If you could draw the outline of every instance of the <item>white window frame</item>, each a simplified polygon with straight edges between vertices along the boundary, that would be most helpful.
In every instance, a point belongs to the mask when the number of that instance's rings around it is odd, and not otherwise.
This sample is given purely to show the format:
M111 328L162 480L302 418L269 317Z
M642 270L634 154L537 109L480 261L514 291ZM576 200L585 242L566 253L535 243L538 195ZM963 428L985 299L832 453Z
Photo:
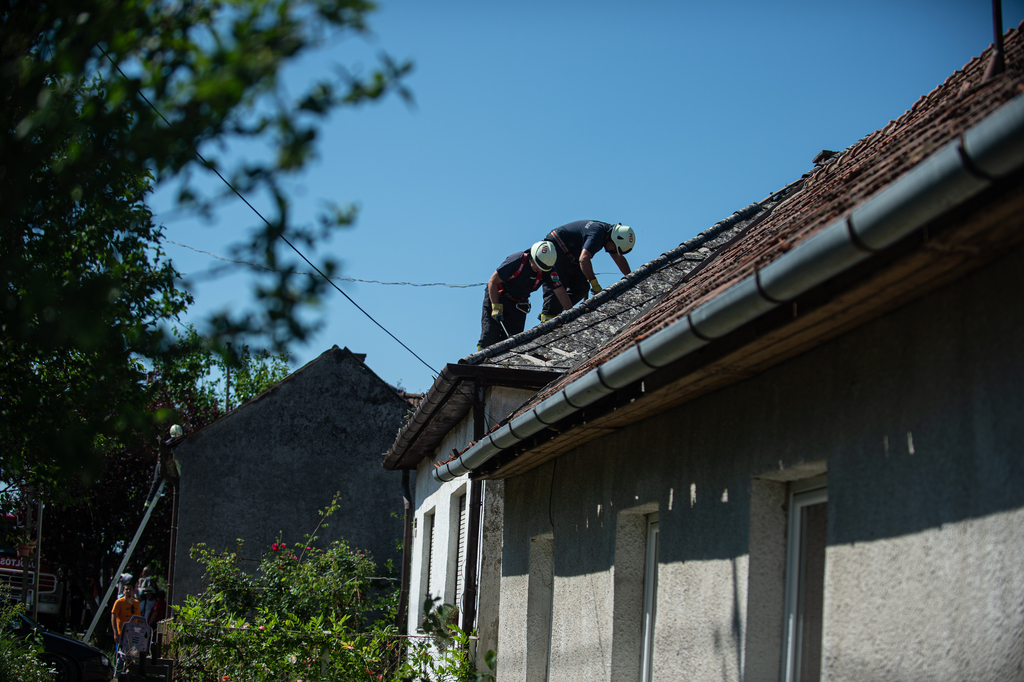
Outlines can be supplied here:
M658 575L659 536L659 517L657 512L647 515L646 546L646 551L644 575L644 594L641 642L641 682L649 682L652 678L652 668L654 637L654 629L656 618Z
M436 509L432 509L424 515L424 535L423 539L424 553L424 563L425 577L424 581L426 594L421 596L417 606L421 606L427 596L434 597L431 587L432 578L436 577L435 564L435 552L436 516ZM424 612L421 618L426 615Z
M440 586L440 593L443 603L459 606L458 582L460 569L460 562L464 561L465 550L463 544L465 537L463 529L465 521L464 514L460 514L459 502L460 497L467 494L468 486L462 485L449 495L447 502L447 533L446 550L442 564L444 572L444 578Z
M784 622L781 678L782 682L796 682L800 670L802 631L803 624L800 600L802 589L801 581L803 577L801 568L803 564L804 552L804 509L811 506L828 502L827 476L823 475L809 479L790 483L789 494L785 579Z
M453 507L453 511L457 519L455 572L455 590L453 603L459 608L460 616L463 611L462 599L465 589L465 578L466 572L465 568L467 547L468 492L464 488L462 494L454 498L456 503Z

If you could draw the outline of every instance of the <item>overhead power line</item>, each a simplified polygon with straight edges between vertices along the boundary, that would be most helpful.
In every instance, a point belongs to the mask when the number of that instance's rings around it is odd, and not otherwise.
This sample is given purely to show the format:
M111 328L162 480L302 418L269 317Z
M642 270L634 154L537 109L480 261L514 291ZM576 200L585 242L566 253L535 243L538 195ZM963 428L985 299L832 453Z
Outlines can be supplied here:
M287 245L319 275L347 299L354 306L382 330L398 343L436 375L440 374L424 360L361 307L330 278L312 263L305 255L282 234L277 236ZM269 227L274 227L222 174L199 153L198 149L193 149L194 153L206 168L213 171L232 192L237 196ZM154 112L170 127L169 121L140 90L139 95ZM129 80L118 65L102 47L97 46L104 55L125 80Z
M432 287L465 288L472 288L484 286L486 282L470 283L429 283L399 282L372 280L335 276L325 276L329 279L352 282L377 284L395 286ZM273 268L260 264L242 260L228 258L169 239L164 241L229 263L249 266L255 268L273 272L312 276L314 273Z

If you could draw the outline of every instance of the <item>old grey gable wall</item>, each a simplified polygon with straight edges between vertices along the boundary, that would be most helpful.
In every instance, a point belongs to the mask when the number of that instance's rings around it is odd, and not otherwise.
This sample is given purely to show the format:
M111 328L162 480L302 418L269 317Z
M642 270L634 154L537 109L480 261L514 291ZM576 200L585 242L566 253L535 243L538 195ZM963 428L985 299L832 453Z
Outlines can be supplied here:
M370 551L383 572L383 562L390 557L398 568L401 559L395 548L402 535L401 519L391 518L391 512L402 513L401 477L380 467L380 455L388 449L409 405L349 351L335 348L289 377L272 390L184 440L174 451L182 466L177 537L174 598L177 603L200 589L200 565L188 558L190 548L201 541L214 550L235 549L237 539L245 540L243 557L258 559L277 540L292 544L313 531L322 518L317 513L327 507L336 493L340 493L340 508L319 533L322 544L342 537L356 548Z

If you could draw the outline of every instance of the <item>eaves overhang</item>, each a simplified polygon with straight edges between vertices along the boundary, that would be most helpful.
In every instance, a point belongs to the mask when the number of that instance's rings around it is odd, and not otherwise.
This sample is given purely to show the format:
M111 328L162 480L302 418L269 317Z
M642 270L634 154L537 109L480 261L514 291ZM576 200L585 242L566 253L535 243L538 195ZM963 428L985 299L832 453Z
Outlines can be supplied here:
M514 369L490 365L449 364L445 366L406 423L399 430L395 441L385 456L383 463L384 469L414 469L424 457L431 455L444 438L473 408L476 386L497 386L537 391L564 374L557 370L534 370Z
M587 409L605 412L619 406L606 404L610 396L637 387L645 394L647 378L690 362L689 373L698 373L708 346L733 341L740 330L755 330L757 321L782 314L801 299L834 282L859 275L862 268L893 258L892 251L917 236L928 242L928 228L955 211L970 210L974 199L987 193L1005 191L1007 181L1014 183L1003 206L1014 204L1019 197L1019 180L1024 164L1024 95L1016 96L895 181L774 260L672 322L577 377L486 436L461 455L433 470L434 479L443 482L472 471L476 476L493 474L494 461L523 448L536 449L530 440L542 432L561 433L562 448L573 447L618 427L609 421L603 429L594 428L593 415L586 416ZM925 266L933 282L953 277L944 264ZM1017 230L1009 230L1001 246L1020 238ZM628 401L650 403L651 396L635 395ZM514 467L504 467L499 476L514 474ZM589 429L575 428L590 419ZM530 457L533 467L539 462L537 456ZM742 380L742 371L730 380ZM622 414L632 411L623 404ZM715 380L706 383L714 390ZM958 244L947 245L955 252Z

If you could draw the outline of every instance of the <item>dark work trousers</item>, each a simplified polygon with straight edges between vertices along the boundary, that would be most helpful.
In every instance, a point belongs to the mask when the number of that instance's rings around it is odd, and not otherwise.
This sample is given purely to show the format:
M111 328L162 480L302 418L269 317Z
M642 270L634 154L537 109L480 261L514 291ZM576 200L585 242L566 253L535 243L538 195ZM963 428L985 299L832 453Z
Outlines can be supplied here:
M481 336L478 344L479 348L485 348L507 337L501 325L491 317L491 303L485 288L481 319ZM503 306L503 323L509 334L514 335L523 331L525 326L526 314L529 308L528 301L517 304L502 294L498 300Z
M584 299L589 291L589 284L577 262L570 259L560 247L556 246L557 257L555 268L558 272L561 282L573 305ZM554 317L564 310L553 289L545 279L543 286L543 301L542 314Z

